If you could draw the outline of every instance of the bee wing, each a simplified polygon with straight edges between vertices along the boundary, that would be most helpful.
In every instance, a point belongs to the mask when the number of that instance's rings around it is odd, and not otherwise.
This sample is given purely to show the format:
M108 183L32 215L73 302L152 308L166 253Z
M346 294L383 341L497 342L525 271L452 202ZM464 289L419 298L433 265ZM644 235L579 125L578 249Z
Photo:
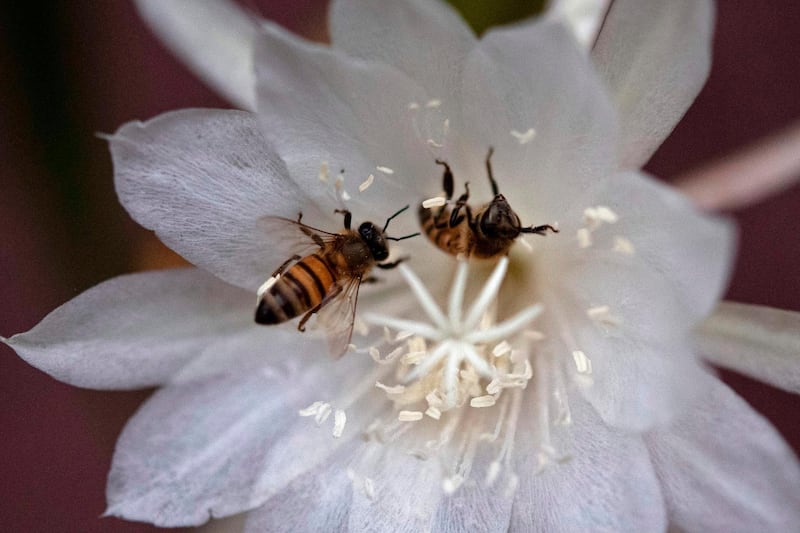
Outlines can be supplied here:
M341 237L339 234L327 232L288 218L267 215L257 219L257 226L260 230L269 235L278 243L279 249L275 254L289 256L295 255L306 256L316 251L324 245Z
M340 292L318 311L317 318L318 322L325 330L331 355L338 358L346 352L351 341L359 289L362 277L358 276L339 281Z

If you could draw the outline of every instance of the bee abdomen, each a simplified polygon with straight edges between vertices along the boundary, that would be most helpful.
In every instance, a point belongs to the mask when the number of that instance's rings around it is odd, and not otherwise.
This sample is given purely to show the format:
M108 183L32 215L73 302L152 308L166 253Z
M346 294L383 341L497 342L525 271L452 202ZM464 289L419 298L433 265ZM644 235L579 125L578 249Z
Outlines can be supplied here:
M330 267L325 259L315 253L302 259L279 277L273 285L262 295L256 310L255 321L260 324L278 324L289 320L306 312L319 304L332 286L335 280L335 271Z

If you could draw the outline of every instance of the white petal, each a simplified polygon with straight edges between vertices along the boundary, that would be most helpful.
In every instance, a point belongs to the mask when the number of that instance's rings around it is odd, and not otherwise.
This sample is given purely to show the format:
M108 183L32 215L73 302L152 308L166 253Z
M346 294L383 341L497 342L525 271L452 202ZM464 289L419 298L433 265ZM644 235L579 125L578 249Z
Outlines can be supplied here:
M137 222L155 231L161 240L193 263L236 285L255 291L273 270L289 257L283 237L266 232L257 227L257 220L264 215L281 215L294 219L301 208L313 220L314 207L288 178L285 166L267 145L252 114L238 111L186 110L161 115L145 123L134 122L124 125L110 139L117 192L123 205Z
M584 205L601 205L609 207L619 216L617 223L604 225L593 232L594 244L582 250L573 238L575 213L562 225L562 234L547 237L545 245L559 248L551 253L543 247L541 265L536 279L545 287L543 303L545 311L541 319L551 321L551 328L567 342L569 351L581 350L591 362L593 385L581 389L609 424L639 432L669 420L698 389L697 377L699 365L690 342L690 331L715 304L725 285L732 255L732 231L725 222L701 216L678 194L644 176L623 174L600 182L598 187L579 200ZM587 309L606 305L618 324L605 324L588 318ZM630 256L613 250L614 237L620 235L634 242L635 252Z
M592 54L599 71L612 90L620 118L620 163L622 168L638 168L646 162L683 116L704 84L710 68L714 12L711 0L679 0L667 2L659 0L615 0L607 16Z
M723 383L711 376L706 376L704 383L705 395L671 427L652 432L646 439L667 500L670 521L684 531L726 531L735 532L795 530L800 521L800 468L791 451L769 424Z
M698 351L702 357L718 365L729 368L795 393L800 392L800 313L760 306L726 302L722 302L708 319L702 323L697 333Z
M399 447L373 443L368 445L371 449L363 449L359 455L359 459L353 466L354 472L360 476L371 479L373 487L371 493L364 490L354 490L348 519L349 531L391 531L401 533L412 533L428 530L434 513L442 495L441 483L442 477L436 460L423 461L412 456Z
M549 5L549 14L563 20L570 28L575 37L582 46L591 49L595 42L609 6L613 0L550 0Z
M225 0L136 0L136 4L142 17L169 48L193 70L198 76L232 102L244 109L255 110L255 80L252 57L254 40L257 32L258 22L253 16L247 14L233 2Z
M401 70L424 87L432 98L447 99L455 97L465 56L476 43L475 37L460 15L444 2L437 0L416 0L397 2L377 2L366 0L337 0L332 3L330 15L330 28L333 45L355 57L389 64Z
M429 155L424 140L415 135L412 125L413 115L407 110L408 102L425 99L421 89L403 74L382 64L361 62L327 47L303 41L274 25L267 25L256 50L260 123L266 136L285 162L294 181L321 205L337 207L331 183L321 183L318 177L322 164L328 165L331 178L344 170L344 188L353 199L346 204L361 218L383 219L402 206L420 201L417 183L428 183L430 172L435 172L434 155ZM405 215L392 224L393 231L402 232L406 223L409 229L417 225L408 222L413 216ZM357 192L359 186L372 173L375 181L364 193ZM394 175L375 171L378 166L393 168Z
M343 458L349 458L356 447L355 442L352 447L331 457L327 463L300 476L270 499L262 506L248 513L246 519L245 532L260 533L264 532L285 533L304 531L333 532L346 530L347 520L352 498L353 483L347 475L347 463Z
M77 386L101 389L129 389L146 387L167 382L185 365L200 354L209 343L229 340L252 326L253 300L251 295L196 269L178 269L119 276L90 289L55 310L28 332L16 335L6 341L26 361L60 380Z
M518 471L520 478L512 513L511 531L563 532L570 531L634 532L649 531L664 531L666 527L666 516L660 488L643 442L640 438L608 427L597 416L589 405L574 396L570 398L573 424L558 431L557 451L568 453L571 459L561 464L552 464L539 473L535 454L529 452L536 447L535 425L523 418L514 450L520 457Z
M298 411L317 401L329 401L337 408L349 409L343 398L335 395L343 390L349 392L362 381L361 360L345 357L335 363L322 354L302 354L287 346L265 347L265 354L282 361L260 371L250 371L229 376L219 376L164 388L149 399L129 422L118 441L107 488L108 514L164 526L197 525L211 517L228 516L260 505L285 487L291 480L321 464L340 447L352 446L352 439L360 440L361 427L373 418L381 401L365 402L363 409L348 411L348 425L342 438L333 439L330 427L317 427L311 419L298 416ZM374 390L374 378L369 384Z
M496 148L492 159L493 173L501 192L507 196L525 224L539 224L561 220L565 206L591 184L605 175L614 165L615 119L613 109L600 80L594 73L591 65L563 24L550 21L536 22L489 31L468 58L463 80L463 125L453 124L451 130L468 138L462 152L472 160L460 180L469 180L476 198L488 198L488 184L484 162L489 146ZM532 128L536 133L530 142L522 143L511 131L524 132Z

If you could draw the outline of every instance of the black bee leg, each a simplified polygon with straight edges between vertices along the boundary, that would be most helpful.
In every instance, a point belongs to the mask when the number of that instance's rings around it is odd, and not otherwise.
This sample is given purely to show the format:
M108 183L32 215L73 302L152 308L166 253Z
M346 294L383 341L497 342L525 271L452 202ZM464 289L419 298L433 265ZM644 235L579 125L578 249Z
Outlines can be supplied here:
M320 303L305 313L302 318L298 325L298 329L301 333L305 331L305 325L308 320L323 307L336 297L342 291L342 287L339 285L335 285L335 287L324 297Z
M436 164L442 165L445 169L443 175L443 187L447 201L452 198L454 191L454 178L450 167L447 163L442 160L436 159Z
M276 277L280 275L285 271L289 264L302 258L300 255L294 255L287 260L273 272L271 276L272 278Z
M386 270L395 268L401 263L411 258L407 256L398 259L390 263L377 263L376 266L381 269Z
M554 233L559 233L558 229L551 225L540 225L540 226L521 228L520 231L522 233L528 233L537 234L543 236L547 235L547 229Z
M382 279L372 275L362 279L361 283L366 283L371 284L378 283L382 281Z
M450 227L455 227L464 220L465 216L461 212L462 208L468 213L471 219L471 214L467 203L470 194L468 181L465 185L465 193L460 196L457 201L455 207L451 213L449 224Z
M344 225L345 229L349 230L351 229L352 215L350 211L345 209L335 209L335 213L343 214L344 216Z
M496 197L499 193L499 189L497 184L493 176L491 164L491 158L494 152L493 147L490 147L486 158L486 167L489 180L492 188L493 194Z

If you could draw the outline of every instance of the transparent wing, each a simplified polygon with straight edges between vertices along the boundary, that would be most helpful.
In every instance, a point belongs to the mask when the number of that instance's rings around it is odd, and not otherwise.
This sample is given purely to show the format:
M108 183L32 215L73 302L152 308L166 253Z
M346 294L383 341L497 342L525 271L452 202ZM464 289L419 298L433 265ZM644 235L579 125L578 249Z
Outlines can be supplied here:
M359 289L361 282L361 276L339 281L339 292L318 311L317 318L317 323L323 327L327 336L328 344L331 355L338 358L346 352L351 341Z
M316 251L327 243L334 241L342 236L337 233L331 233L287 218L267 215L257 219L257 228L269 235L279 244L275 254L289 257L296 255L303 257Z

